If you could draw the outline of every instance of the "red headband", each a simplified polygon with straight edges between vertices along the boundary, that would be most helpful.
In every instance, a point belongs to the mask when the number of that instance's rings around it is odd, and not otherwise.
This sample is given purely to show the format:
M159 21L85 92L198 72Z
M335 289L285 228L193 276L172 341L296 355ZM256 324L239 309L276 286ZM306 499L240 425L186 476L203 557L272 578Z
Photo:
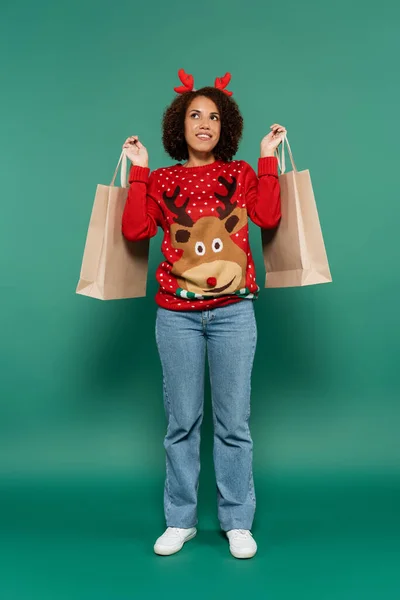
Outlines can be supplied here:
M193 86L194 86L194 79L192 75L185 73L184 69L179 69L178 74L179 78L183 85L178 87L174 87L174 91L181 94L191 91L196 91ZM232 92L224 88L229 84L232 75L228 72L222 77L217 77L215 80L214 87L224 92L227 96L232 96L233 92Z

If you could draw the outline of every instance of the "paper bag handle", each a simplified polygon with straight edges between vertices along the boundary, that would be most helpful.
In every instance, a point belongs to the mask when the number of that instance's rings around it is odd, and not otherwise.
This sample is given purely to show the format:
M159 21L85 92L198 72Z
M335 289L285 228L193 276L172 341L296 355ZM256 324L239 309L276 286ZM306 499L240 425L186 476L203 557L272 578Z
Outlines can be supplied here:
M276 151L276 155L278 162L278 164L281 174L284 174L286 170L285 151L285 142L286 142L290 160L292 165L293 171L298 171L295 165L294 160L288 140L286 134L282 140L281 147L281 152L279 155L279 146Z
M115 181L119 167L121 166L120 179L121 183L121 187L125 188L128 187L127 176L127 159L124 149L121 154L116 168L111 182L110 186L114 186L115 185Z

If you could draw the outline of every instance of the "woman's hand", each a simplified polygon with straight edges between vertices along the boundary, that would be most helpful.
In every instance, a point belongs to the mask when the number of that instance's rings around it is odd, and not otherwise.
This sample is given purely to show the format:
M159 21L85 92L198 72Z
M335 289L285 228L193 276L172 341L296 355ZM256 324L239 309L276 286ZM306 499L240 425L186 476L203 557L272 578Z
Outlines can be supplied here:
M270 126L271 132L264 137L261 142L261 157L274 156L275 151L282 141L287 133L286 128L278 124L274 124Z
M125 150L125 154L134 166L148 167L149 158L147 150L143 144L139 141L138 136L130 136L123 145L123 149Z

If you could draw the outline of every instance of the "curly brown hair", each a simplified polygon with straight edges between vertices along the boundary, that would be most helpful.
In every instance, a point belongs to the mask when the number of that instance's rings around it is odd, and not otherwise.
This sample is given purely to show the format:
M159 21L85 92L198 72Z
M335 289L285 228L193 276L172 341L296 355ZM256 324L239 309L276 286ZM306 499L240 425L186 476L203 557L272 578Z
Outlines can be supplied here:
M237 152L243 129L243 119L236 101L217 88L207 86L195 91L189 91L178 95L164 111L162 122L162 141L165 151L174 159L180 161L189 159L188 149L184 133L184 126L186 111L192 100L198 96L204 96L212 100L216 105L219 111L221 120L221 129L220 138L213 151L214 158L217 160L230 161Z

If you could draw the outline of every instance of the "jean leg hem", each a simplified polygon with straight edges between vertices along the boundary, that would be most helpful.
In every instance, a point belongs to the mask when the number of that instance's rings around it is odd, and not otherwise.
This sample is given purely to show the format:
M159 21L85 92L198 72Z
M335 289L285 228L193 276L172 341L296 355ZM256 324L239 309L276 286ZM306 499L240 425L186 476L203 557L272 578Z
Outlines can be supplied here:
M241 521L243 522L220 523L221 531L226 532L233 529L240 529L249 530L251 531L253 525L253 521L249 522L245 522Z
M167 521L166 524L167 527L171 527L187 529L197 527L198 523L197 521L193 524L178 523L175 521Z

